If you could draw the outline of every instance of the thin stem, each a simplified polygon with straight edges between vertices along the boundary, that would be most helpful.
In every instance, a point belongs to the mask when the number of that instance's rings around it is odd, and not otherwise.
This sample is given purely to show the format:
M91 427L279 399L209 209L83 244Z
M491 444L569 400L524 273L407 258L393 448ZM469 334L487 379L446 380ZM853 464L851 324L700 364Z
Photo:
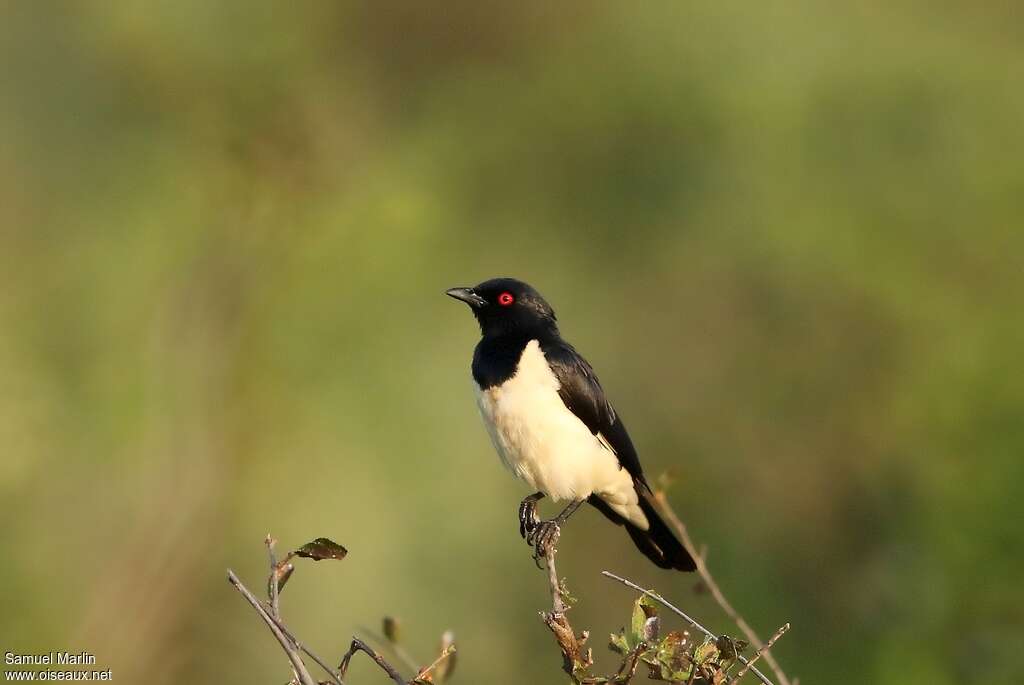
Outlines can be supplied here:
M696 546L690 536L686 527L676 514L668 502L664 492L660 490L654 493L654 497L666 517L675 529L684 546L694 559L699 574L715 600L722 609L744 634L749 641L756 649L760 650L766 646L753 629L746 621L732 606L725 597L708 569L703 555L696 554ZM766 650L762 656L773 672L780 685L791 685L790 681L770 652Z
M362 651L368 655L381 669L383 669L392 680L399 685L408 685L399 673L369 646L358 638L353 637L352 641L348 650L342 659L338 669L340 675L343 679L346 673L352 656L358 651Z
M410 671L415 671L420 667L414 658L399 644L388 639L384 636L365 626L361 625L357 627L360 633L368 635L372 641L383 647L389 651L402 662Z
M323 660L310 650L303 645L289 630L280 619L271 617L274 622L282 632L296 647L316 662L331 678L337 685L344 685L339 674Z
M743 667L735 676L729 680L727 685L731 685L739 681L759 658L763 656L785 632L789 630L791 624L787 623L782 626L770 637L768 641Z
M447 658L456 651L455 645L449 645L444 648L439 656L428 666L419 670L416 677L418 678L422 678L429 673L440 664L443 660Z
M316 681L311 676L298 650L291 641L281 630L276 621L263 606L261 602L243 585L233 571L228 569L228 580L256 610L272 632L286 654L299 680L302 685L317 685Z
M617 581L650 597L681 617L709 638L714 639L719 637L656 592L644 588L627 579L605 570L602 575ZM767 677L751 665L750 670L766 685L774 685ZM749 666L748 660L744 657L737 655L738 660L745 665Z
M279 591L277 574L278 570L276 556L274 550L276 541L269 532L265 540L268 553L270 568L270 575L268 583L268 590L270 597L270 615L276 619L280 618L279 597Z
M552 595L552 610L554 614L564 614L566 609L557 573L554 559L556 552L555 546L550 546L546 555L546 562L548 573L548 578Z

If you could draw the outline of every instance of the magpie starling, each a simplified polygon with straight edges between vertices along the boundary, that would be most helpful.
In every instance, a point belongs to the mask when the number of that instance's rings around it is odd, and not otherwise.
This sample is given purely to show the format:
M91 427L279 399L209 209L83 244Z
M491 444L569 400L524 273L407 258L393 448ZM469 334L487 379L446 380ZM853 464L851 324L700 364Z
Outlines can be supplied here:
M480 326L482 337L475 350L472 365L478 406L492 442L503 464L537 492L524 499L519 508L520 533L533 548L537 563L558 540L561 525L586 501L615 524L624 526L637 547L659 568L695 571L694 560L658 514L636 452L622 420L608 400L591 366L560 334L553 309L532 286L512 278L496 278L472 287L451 288L445 294L468 304ZM537 502L545 496L571 502L556 518L542 522L537 515Z

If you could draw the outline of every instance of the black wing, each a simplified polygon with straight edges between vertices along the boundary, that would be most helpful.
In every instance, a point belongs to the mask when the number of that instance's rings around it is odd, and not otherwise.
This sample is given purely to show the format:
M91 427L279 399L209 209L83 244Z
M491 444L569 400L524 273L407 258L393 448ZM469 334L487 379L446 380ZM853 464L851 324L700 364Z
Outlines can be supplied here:
M623 423L606 397L595 373L589 363L570 345L563 340L542 343L542 349L548 362L560 385L559 394L568 409L582 421L592 433L602 439L617 457L620 464L635 480L648 488L635 448Z

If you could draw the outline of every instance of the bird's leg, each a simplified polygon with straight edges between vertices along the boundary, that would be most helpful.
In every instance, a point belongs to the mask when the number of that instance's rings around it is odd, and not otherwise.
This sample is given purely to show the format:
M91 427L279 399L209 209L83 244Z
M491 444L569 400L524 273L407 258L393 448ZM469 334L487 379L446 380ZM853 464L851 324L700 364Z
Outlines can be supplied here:
M525 539L530 535L540 522L537 513L537 502L545 496L542 492L537 492L523 499L520 505L518 514L520 527L520 534Z
M554 547L560 536L560 528L582 504L586 500L577 500L572 502L559 514L553 519L538 522L533 529L526 537L526 542L534 547L534 560L540 567L540 559L546 557L548 550Z

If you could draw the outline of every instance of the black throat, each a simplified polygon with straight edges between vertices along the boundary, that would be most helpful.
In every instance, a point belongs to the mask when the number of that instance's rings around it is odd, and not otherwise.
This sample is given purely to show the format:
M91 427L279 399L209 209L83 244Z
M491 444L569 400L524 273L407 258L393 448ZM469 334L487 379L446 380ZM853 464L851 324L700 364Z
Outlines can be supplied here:
M472 376L482 391L500 385L515 375L523 352L531 340L538 340L543 350L546 341L559 338L556 330L509 331L493 336L484 336L477 345L474 353L472 365Z

